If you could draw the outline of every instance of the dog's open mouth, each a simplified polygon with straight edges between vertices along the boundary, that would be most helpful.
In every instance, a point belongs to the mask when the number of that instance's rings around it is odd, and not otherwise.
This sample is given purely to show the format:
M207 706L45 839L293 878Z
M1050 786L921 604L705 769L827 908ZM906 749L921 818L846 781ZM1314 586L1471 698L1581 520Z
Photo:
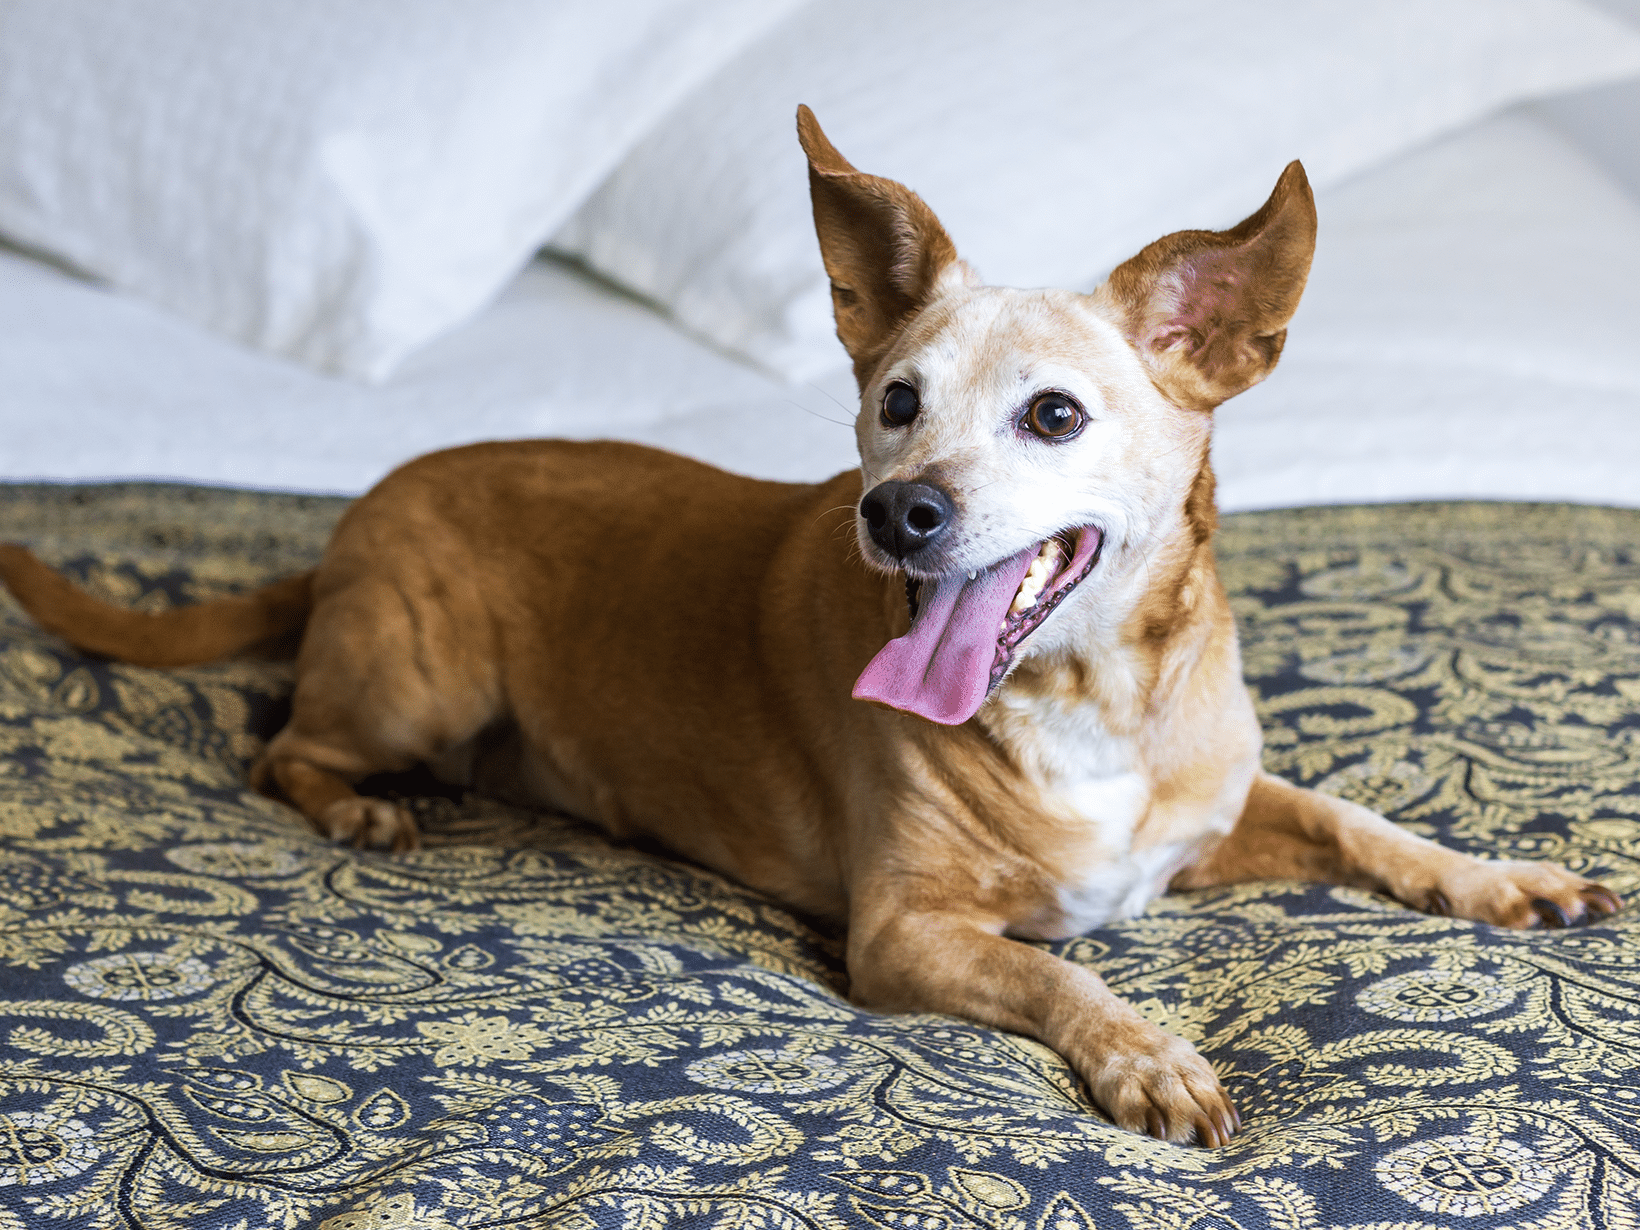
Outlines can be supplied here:
M863 671L853 690L854 698L876 701L951 726L970 719L1006 674L1020 645L1095 568L1104 537L1096 526L1065 530L988 568L907 584L913 619L909 632L886 645Z

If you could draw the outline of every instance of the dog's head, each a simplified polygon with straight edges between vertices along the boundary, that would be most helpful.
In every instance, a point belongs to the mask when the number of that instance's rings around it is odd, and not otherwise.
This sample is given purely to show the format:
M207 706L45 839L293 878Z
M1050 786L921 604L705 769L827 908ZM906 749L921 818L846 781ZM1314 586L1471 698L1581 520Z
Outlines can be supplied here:
M1229 231L1178 231L1153 243L1118 268L1094 294L983 287L925 203L903 185L858 171L833 147L806 106L797 113L821 251L831 283L838 336L852 357L862 399L857 431L865 493L857 513L858 544L868 564L907 575L912 629L883 650L862 675L854 693L950 725L971 718L1016 662L1029 635L1032 652L1050 652L1101 627L1111 634L1137 606L1160 558L1197 547L1211 535L1214 519L1208 451L1212 408L1261 380L1274 368L1308 274L1316 230L1314 203L1301 165L1289 164L1263 208Z

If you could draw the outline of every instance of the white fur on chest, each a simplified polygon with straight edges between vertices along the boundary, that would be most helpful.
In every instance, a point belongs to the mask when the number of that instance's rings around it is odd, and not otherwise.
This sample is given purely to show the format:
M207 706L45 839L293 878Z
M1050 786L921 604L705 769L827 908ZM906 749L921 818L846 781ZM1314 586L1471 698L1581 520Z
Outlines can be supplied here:
M1136 917L1164 887L1184 852L1184 842L1133 848L1134 832L1150 808L1151 785L1142 773L1131 770L1066 782L1054 793L1085 828L1078 846L1081 857L1061 870L1061 877L1055 888L1056 916L1034 919L1019 930L1036 938L1064 938L1117 919Z
M1041 938L1061 938L1081 933L1110 921L1135 917L1144 911L1150 901L1165 890L1168 881L1181 864L1188 847L1186 843L1164 843L1126 852L1123 856L1092 869L1080 881L1061 885L1057 897L1061 920L1055 929L1058 934Z
M1042 851L1042 862L1053 878L1054 904L1033 918L1017 920L1008 933L1025 938L1055 939L1077 934L1112 920L1132 917L1142 912L1183 861L1189 843L1173 842L1134 848L1135 835L1152 806L1152 786L1133 741L1109 733L1089 706L1070 711L1031 712L1030 754L1025 763L1055 812L1065 817L1069 827L1056 851Z

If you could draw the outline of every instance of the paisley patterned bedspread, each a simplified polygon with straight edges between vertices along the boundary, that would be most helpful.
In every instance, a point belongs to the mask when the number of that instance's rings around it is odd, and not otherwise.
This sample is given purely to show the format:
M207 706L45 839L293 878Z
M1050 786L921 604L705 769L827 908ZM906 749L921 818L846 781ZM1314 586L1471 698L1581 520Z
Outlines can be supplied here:
M1057 1056L1036 1043L949 1018L872 1016L846 1002L838 938L706 872L562 819L380 783L414 799L428 847L408 858L336 848L314 837L293 812L244 788L245 766L282 718L289 665L242 661L168 674L81 659L0 602L0 1230L540 1227L762 1227L1038 1230L1640 1226L1640 925L1623 916L1572 932L1518 933L1418 914L1362 892L1282 882L1160 899L1143 918L1049 947L1096 969L1143 1013L1191 1039L1215 1065L1246 1119L1246 1133L1220 1152L1170 1146L1113 1129L1089 1104ZM1640 513L1566 506L1456 504L1288 511L1229 517L1220 544L1274 771L1359 801L1462 849L1561 860L1631 896L1640 890ZM155 486L0 487L0 534L21 539L103 595L150 609L251 584L314 561L341 501Z

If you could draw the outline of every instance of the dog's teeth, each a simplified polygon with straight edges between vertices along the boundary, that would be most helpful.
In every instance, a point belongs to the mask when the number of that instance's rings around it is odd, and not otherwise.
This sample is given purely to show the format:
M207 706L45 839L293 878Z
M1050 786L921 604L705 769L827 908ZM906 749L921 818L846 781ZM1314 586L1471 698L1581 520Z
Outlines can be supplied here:
M967 575L969 581L973 581L977 579L977 570L970 570Z
M1023 613L1035 605L1041 593L1046 586L1063 551L1055 540L1050 539L1044 543L1030 565L1010 606L1010 613L1015 614Z

